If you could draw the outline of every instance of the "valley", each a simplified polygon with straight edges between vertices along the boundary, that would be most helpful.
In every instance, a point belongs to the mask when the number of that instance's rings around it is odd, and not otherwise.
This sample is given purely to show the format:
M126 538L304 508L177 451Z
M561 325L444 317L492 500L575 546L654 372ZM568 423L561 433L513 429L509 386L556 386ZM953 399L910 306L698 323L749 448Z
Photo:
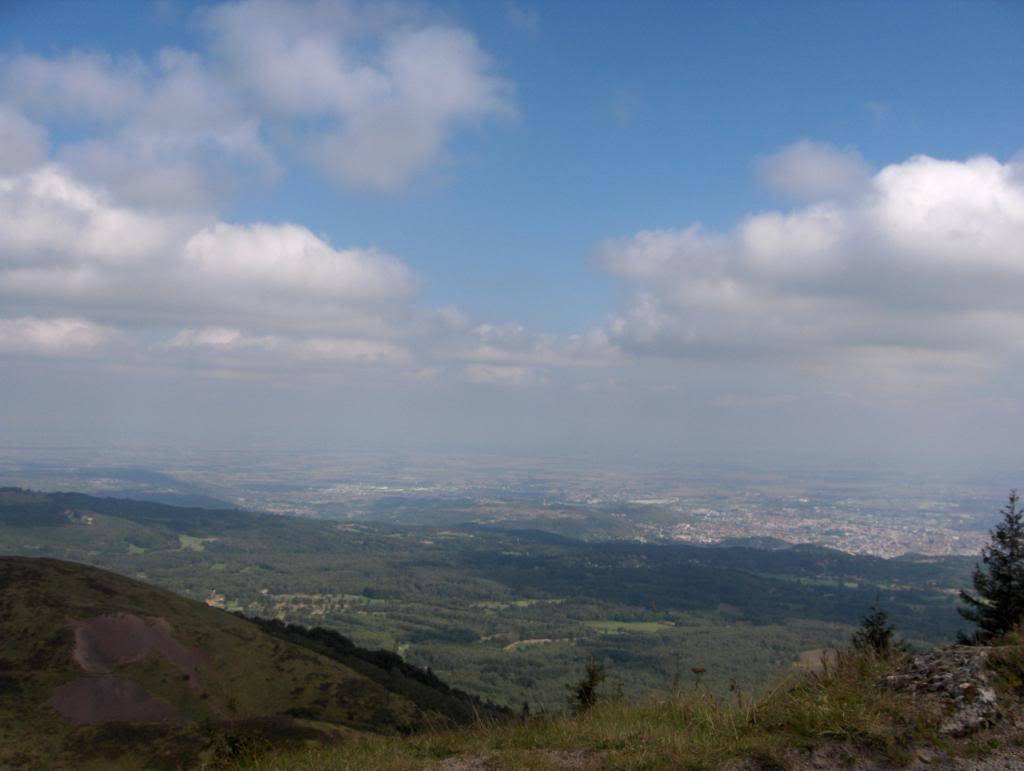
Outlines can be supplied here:
M430 669L455 686L516 710L525 702L535 711L563 711L567 689L590 657L608 662L610 689L632 697L667 692L701 667L703 684L720 694L737 687L751 694L793 668L803 652L844 643L868 606L879 597L903 637L920 646L950 639L962 624L955 611L955 590L966 582L973 560L959 557L907 557L887 560L808 545L778 548L577 540L535 529L510 529L473 523L433 527L267 515L249 511L190 508L76 494L44 494L9 488L0 493L0 553L71 560L110 569L240 614L335 629L365 647L395 651L411 664Z

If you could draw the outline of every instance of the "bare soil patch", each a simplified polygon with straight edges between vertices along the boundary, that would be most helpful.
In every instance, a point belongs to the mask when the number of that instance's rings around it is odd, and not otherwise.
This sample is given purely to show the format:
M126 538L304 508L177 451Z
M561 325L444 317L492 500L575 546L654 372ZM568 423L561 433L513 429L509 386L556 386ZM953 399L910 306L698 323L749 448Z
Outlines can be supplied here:
M74 659L86 672L105 672L115 667L140 661L151 655L160 655L176 666L183 674L187 675L193 688L198 687L198 668L208 660L206 654L201 649L188 647L175 640L171 633L171 626L162 618L146 620L132 614L119 613L100 616L73 624L75 634Z
M139 722L163 722L174 718L177 714L171 706L149 693L142 685L132 679L109 678L81 678L65 684L55 689L50 701L51 706L65 719L77 725L124 721Z

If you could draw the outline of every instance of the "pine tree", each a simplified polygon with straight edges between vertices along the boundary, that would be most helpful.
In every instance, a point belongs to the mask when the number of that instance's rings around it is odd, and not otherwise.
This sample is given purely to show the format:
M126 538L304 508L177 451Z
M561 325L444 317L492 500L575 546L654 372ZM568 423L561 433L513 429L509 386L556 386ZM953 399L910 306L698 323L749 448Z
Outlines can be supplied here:
M974 641L985 642L1008 632L1024 618L1024 511L1020 507L1020 499L1015 489L1010 493L1008 503L1001 511L1004 519L990 532L991 542L981 550L982 565L976 565L973 575L974 594L961 590L960 598L964 606L959 609L961 616L977 625Z
M880 608L877 596L875 601L862 621L861 626L851 637L851 643L856 650L863 651L869 651L879 657L887 657L892 653L894 629L888 622L887 614Z
M606 674L603 664L592 658L586 663L585 675L575 686L568 686L571 694L570 703L576 713L582 713L587 711L597 703L597 689L606 678Z

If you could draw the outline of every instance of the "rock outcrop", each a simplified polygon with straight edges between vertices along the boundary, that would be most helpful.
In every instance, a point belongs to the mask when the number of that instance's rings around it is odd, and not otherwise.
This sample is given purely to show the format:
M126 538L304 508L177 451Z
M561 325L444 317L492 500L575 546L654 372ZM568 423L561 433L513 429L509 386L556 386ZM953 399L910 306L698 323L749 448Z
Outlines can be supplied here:
M948 646L914 656L897 672L886 678L886 684L894 689L936 698L948 713L940 727L940 732L947 736L962 737L994 724L1000 716L998 698L992 683L987 662L992 649L979 646Z

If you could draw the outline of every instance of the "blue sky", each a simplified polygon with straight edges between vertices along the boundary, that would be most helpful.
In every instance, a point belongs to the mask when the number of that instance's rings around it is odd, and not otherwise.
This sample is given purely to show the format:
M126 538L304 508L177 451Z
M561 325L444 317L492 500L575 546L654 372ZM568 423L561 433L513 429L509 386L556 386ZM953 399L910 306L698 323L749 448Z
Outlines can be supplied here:
M747 212L777 205L779 200L758 186L753 170L754 158L804 137L857 148L874 164L881 165L921 153L952 159L985 152L1005 159L1019 150L1024 107L1020 94L1024 57L1020 44L1024 7L1009 2L900 2L551 3L539 4L439 3L431 11L470 28L494 59L498 72L516 84L517 118L463 131L453 139L444 167L394 196L352 191L302 168L290 169L282 181L250 192L225 208L227 218L299 221L339 243L373 244L399 255L425 275L424 302L457 305L507 321L526 319L544 329L566 333L601 322L614 306L614 287L592 265L593 252L604 238L696 221L723 228ZM10 3L0 39L5 49L57 52L78 47L147 55L164 46L193 48L200 44L188 3L90 3ZM534 29L515 21L524 16L534 20Z
M112 275L105 294L87 295L80 285L47 296L0 272L0 298L7 298L9 347L26 372L74 366L101 389L98 365L216 377L253 376L329 349L327 373L376 391L381 380L338 362L388 361L386 380L429 404L421 382L531 385L556 402L574 389L622 388L686 394L636 418L699 426L709 405L738 404L764 414L766 438L793 422L778 405L800 403L810 388L823 415L846 415L851 396L881 426L912 385L933 389L914 426L975 399L995 434L1013 404L1013 370L991 365L1000 341L1017 336L1017 320L1001 298L996 320L956 295L977 280L976 291L1018 287L1016 233L1021 141L1024 5L992 2L397 3L243 4L10 2L0 12L0 103L36 165L9 159L10 174L30 175L45 166L116 210L144 213L152 227L183 228L187 254L206 244L204 277L154 279L199 297L192 305L151 297L148 313L129 306ZM319 83L315 67L275 92L274 71L307 65L289 58L311 40L352 63L380 68L389 42L409 31L442 31L435 64L444 79L467 78L466 91L445 107L431 103L431 69L394 105L346 95L355 69ZM205 101L195 114L208 124L163 131L153 91L173 81L171 70L232 104L220 114ZM323 248L355 255L329 257L369 282L296 301L296 292L324 279L316 265L288 266L289 256ZM267 37L266 7L298 30L260 82L249 71ZM922 218L959 224L932 245L928 264L908 244ZM989 262L955 268L964 232L994 255ZM147 174L184 190L176 199L132 187ZM268 282L230 307L216 298L259 280ZM187 52L193 63L161 70L168 48ZM345 132L365 118L374 126L356 148ZM387 165L418 140L424 148L397 171ZM216 231L215 221L234 228L268 226L258 243L241 231ZM254 248L270 267L239 273ZM909 292L921 315L909 316L896 290ZM337 155L309 148L338 135ZM484 413L509 397L479 395ZM119 109L100 104L120 89L126 95ZM740 371L764 387L730 385ZM289 241L281 228L289 223L308 230ZM817 231L824 210L835 229ZM297 104L305 87L319 102ZM326 315L300 311L323 301ZM519 391L523 412L538 409ZM51 358L34 357L37 338ZM318 12L333 22L308 24Z

